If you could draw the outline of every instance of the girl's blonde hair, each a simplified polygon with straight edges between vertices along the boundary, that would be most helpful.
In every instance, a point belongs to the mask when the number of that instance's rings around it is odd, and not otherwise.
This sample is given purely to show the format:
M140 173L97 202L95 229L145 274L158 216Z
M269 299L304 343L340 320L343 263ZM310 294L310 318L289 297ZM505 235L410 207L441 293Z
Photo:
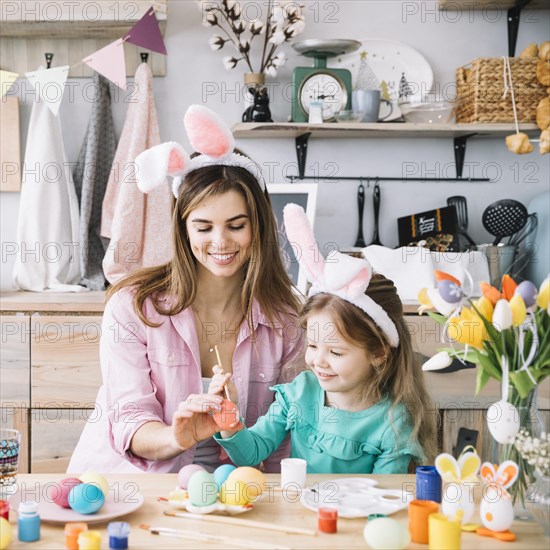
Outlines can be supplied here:
M139 270L110 287L107 292L107 299L123 288L131 287L135 290L134 305L141 320L149 326L157 326L146 318L143 312L143 305L146 299L150 298L157 312L164 315L174 315L191 306L197 294L197 276L196 259L191 250L186 224L189 214L208 198L222 195L230 191L237 191L245 201L250 222L252 237L250 247L250 257L246 265L240 298L245 318L253 331L252 307L254 298L258 301L260 308L271 324L281 326L288 314L296 316L300 305L292 290L292 283L283 265L279 247L277 226L268 193L263 191L254 176L244 168L232 166L212 165L202 167L187 174L180 188L178 198L172 201L172 223L173 259L164 265ZM160 298L169 294L176 299L167 306L163 305Z
M412 348L411 337L404 319L402 305L393 282L380 274L374 274L365 293L384 309L396 326L400 342L398 348L391 348L383 333L367 314L352 304L334 295L326 293L318 294L310 298L302 311L301 322L303 328L307 328L307 319L312 315L322 312L330 314L340 334L351 343L361 347L374 357L387 357L382 364L371 369L372 374L364 390L364 399L376 403L387 397L392 401L392 409L404 407L408 414L412 430L410 442L417 442L420 447L418 458L425 464L432 464L438 452L437 445L437 427L436 412L424 383L423 374Z

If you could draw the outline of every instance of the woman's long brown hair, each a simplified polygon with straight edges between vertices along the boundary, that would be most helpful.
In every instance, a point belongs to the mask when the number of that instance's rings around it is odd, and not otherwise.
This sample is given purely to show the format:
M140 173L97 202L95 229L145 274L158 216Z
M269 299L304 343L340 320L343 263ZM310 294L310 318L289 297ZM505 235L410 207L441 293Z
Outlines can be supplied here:
M387 397L393 403L390 410L405 407L412 430L410 441L420 446L418 459L424 464L432 464L438 452L437 441L437 422L435 409L424 383L423 374L412 347L411 337L404 318L402 304L392 281L379 274L374 274L365 293L384 309L396 326L400 340L398 348L391 348L385 336L368 315L352 304L334 295L326 293L316 295L309 299L302 312L301 319L302 327L306 328L308 317L322 311L331 316L340 334L351 343L362 347L370 354L377 357L385 356L387 360L382 365L371 369L372 374L364 390L364 399L376 403Z
M252 306L253 297L257 300L263 313L272 324L280 326L285 323L284 314L296 314L299 308L299 302L292 289L292 283L283 264L279 247L277 227L268 193L263 191L254 176L244 168L232 166L213 165L204 166L189 173L182 182L177 200L173 201L172 227L173 259L164 265L138 270L110 287L107 292L107 299L123 288L131 287L135 290L134 305L141 320L149 326L157 326L145 317L142 306L149 297L158 313L165 315L174 315L191 306L197 294L197 278L196 261L189 244L186 221L191 211L198 207L201 201L209 197L218 196L230 191L239 192L246 204L252 230L251 253L245 270L241 293L241 305L249 326L253 331ZM166 296L175 297L168 306L161 304L161 299Z

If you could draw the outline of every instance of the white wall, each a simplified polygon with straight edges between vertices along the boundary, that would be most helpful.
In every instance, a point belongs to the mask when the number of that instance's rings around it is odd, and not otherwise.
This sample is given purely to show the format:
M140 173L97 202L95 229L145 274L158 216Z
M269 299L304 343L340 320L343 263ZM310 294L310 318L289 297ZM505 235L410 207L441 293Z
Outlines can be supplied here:
M306 1L307 28L301 38L380 38L396 40L416 48L429 60L434 72L435 82L443 86L454 81L455 69L477 57L493 57L507 54L506 12L456 12L445 14L437 11L434 2L404 2L397 0L319 1ZM542 157L537 152L523 156L511 155L499 138L469 141L464 175L468 175L468 163L474 163L472 176L481 177L484 172L499 178L493 183L411 183L389 182L382 184L381 239L386 246L397 246L397 217L444 205L448 196L462 194L468 198L471 236L480 243L490 238L481 225L481 214L489 203L500 198L515 198L527 203L537 194L548 189L550 156ZM221 61L227 50L212 52L207 44L212 30L201 25L201 15L193 0L170 0L166 41L168 51L167 76L156 78L154 85L162 139L185 141L181 119L189 104L203 102L221 114L229 124L240 121L244 103L236 92L241 86L244 67L226 72ZM418 175L428 171L454 176L452 139L339 140L310 140L307 173L316 162L322 167L328 162L336 163L341 176L369 175L392 176L401 174L405 163L418 163ZM321 182L319 186L316 232L320 243L335 242L343 248L353 245L357 230L356 193L358 182ZM83 99L82 89L89 80L81 79L72 99L66 93L60 111L68 159L76 160L85 133L91 105ZM282 171L286 164L295 162L294 139L255 140L239 140L238 145L262 165L278 162L270 182L283 183ZM524 10L519 31L517 53L530 43L548 40L549 11ZM309 59L297 56L286 46L289 61L279 75L271 107L275 121L287 121L291 105L279 92L290 82L293 66L309 66ZM5 243L15 242L19 197L18 193L1 193L1 236L4 250ZM27 92L21 106L22 145L24 149L33 96ZM117 132L121 131L128 103L123 92L113 104ZM2 289L10 288L13 259L3 255L0 275ZM367 193L365 235L368 243L372 233L371 188ZM206 95L203 91L217 89L214 94Z

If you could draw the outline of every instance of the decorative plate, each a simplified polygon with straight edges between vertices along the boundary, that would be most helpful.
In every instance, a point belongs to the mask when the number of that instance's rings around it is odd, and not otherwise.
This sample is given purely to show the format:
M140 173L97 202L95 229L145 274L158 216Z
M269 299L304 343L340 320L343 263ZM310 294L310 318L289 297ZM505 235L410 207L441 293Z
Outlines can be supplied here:
M95 524L107 522L121 516L129 514L140 508L144 502L144 498L136 489L136 483L120 484L118 495L110 491L105 503L99 511L93 514L80 514L69 508L63 508L54 503L48 496L48 484L38 484L25 485L22 494L21 488L9 500L10 508L16 511L21 500L34 500L38 498L40 521L56 524L64 524L70 522L85 522L89 524Z
M407 507L409 502L414 499L413 493L399 490L383 489L376 487L377 481L367 478L344 478L326 481L303 490L301 499L301 503L307 508L314 511L323 506L331 507L338 510L338 515L345 518L355 518L366 517L372 514L382 514L389 515Z
M329 59L327 65L336 68L345 68L351 71L354 90L357 85L358 78L365 79L374 74L379 83L383 98L390 100L393 104L393 111L386 121L399 119L402 114L398 106L400 86L404 75L408 89L410 102L421 100L424 95L431 90L433 83L433 72L429 63L421 53L409 46L392 40L376 39L366 39L361 41L362 46L357 51ZM382 104L381 117L384 117L384 104Z
M236 515L253 510L253 504L239 505L227 505L218 500L214 504L206 506L196 506L191 504L187 491L178 487L173 491L171 492L166 502L175 508L182 509L195 514L208 514L216 512L224 512L230 515Z

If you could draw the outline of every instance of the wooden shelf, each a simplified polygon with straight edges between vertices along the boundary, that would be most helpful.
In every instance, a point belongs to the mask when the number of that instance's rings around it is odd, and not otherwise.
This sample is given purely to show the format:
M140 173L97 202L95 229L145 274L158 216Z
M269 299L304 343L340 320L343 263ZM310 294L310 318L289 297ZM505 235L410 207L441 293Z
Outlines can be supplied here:
M121 2L113 0L100 0L89 4L85 2L60 2L51 1L46 4L39 3L33 0L16 3L2 0L3 8L0 29L0 37L39 38L90 38L97 39L110 38L114 39L122 37L149 9L153 5L156 9L156 16L163 34L166 28L166 22L167 0L135 0L131 2Z
M436 124L392 123L330 123L316 124L294 123L238 123L232 127L234 138L294 138L307 133L311 133L311 137L326 138L424 138L435 138L448 137L453 138L476 134L476 137L503 137L516 132L514 123L492 124ZM520 131L533 135L539 133L536 124L520 124Z
M518 0L439 0L439 10L451 10L455 11L463 9L474 10L507 10L513 8L518 4ZM531 0L524 9L548 9L548 0Z

